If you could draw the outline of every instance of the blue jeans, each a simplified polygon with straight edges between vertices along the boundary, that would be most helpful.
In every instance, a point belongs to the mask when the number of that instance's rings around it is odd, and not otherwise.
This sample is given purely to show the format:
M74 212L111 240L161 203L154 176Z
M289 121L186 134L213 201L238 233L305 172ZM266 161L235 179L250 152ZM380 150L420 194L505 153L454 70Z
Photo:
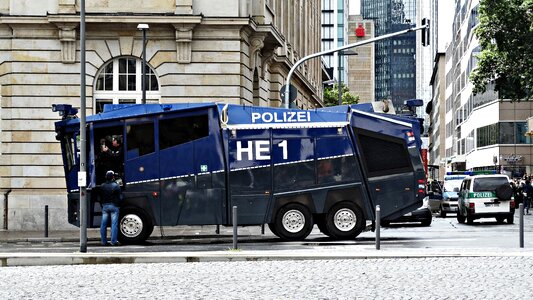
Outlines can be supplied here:
M111 203L104 203L102 209L102 216L100 230L101 239L102 245L107 245L107 224L109 219L109 215L111 215L111 244L116 245L118 242L118 234L119 212L119 208Z

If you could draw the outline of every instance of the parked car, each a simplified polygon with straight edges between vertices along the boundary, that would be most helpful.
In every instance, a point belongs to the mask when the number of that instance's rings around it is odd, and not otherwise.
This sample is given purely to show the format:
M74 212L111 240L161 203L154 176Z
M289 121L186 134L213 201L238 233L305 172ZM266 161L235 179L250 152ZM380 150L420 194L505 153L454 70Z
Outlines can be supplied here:
M452 172L444 176L443 189L442 200L439 208L440 216L444 218L446 217L447 213L452 213L456 214L457 210L458 193L463 179L467 177L467 175L463 173Z
M502 223L506 220L511 225L514 221L515 202L513 196L513 191L509 183L509 179L506 175L498 174L493 175L479 175L469 176L464 179L460 187L458 204L457 219L460 224L466 221L470 224L476 219L483 218L496 218L498 223Z
M432 213L429 204L428 197L425 197L423 201L423 205L415 211L408 213L396 219L390 220L381 220L381 226L387 227L392 223L403 223L420 222L422 226L430 226L432 222Z

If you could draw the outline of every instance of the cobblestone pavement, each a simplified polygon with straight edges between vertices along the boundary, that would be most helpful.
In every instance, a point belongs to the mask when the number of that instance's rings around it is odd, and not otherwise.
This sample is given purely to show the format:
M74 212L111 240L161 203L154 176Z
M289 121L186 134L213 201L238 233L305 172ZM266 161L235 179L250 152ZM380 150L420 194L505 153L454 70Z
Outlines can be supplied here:
M452 257L450 258L364 259L346 260L223 262L116 265L92 265L0 268L0 299L84 299L88 298L109 299L144 299L148 298L159 299L531 299L533 284L533 257Z

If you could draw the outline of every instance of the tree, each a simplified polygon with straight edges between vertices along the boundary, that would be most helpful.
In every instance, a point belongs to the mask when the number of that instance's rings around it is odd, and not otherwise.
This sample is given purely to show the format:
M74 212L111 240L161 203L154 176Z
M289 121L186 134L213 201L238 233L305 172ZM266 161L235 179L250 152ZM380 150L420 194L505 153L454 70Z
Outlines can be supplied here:
M528 100L532 98L533 63L533 0L481 0L479 8L479 24L475 31L482 50L478 57L478 67L470 74L470 79L474 86L473 93L485 93L488 83L494 82L494 91L499 92L501 98L507 98L513 100Z
M335 85L326 87L324 90L324 106L333 106L338 105L338 86L336 83ZM357 104L359 100L359 96L351 95L347 86L341 83L342 95L342 104L346 105L351 104Z

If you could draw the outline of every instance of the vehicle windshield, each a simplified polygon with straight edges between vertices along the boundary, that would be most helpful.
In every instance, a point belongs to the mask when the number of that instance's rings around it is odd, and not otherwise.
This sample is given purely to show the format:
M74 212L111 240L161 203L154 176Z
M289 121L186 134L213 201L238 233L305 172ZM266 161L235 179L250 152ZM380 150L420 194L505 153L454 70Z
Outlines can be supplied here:
M480 177L482 178L478 178L474 179L473 192L490 191L495 191L496 188L500 186L505 184L509 184L508 179L505 177Z
M462 180L448 180L444 181L444 191L447 192L458 192L461 184L462 182Z

